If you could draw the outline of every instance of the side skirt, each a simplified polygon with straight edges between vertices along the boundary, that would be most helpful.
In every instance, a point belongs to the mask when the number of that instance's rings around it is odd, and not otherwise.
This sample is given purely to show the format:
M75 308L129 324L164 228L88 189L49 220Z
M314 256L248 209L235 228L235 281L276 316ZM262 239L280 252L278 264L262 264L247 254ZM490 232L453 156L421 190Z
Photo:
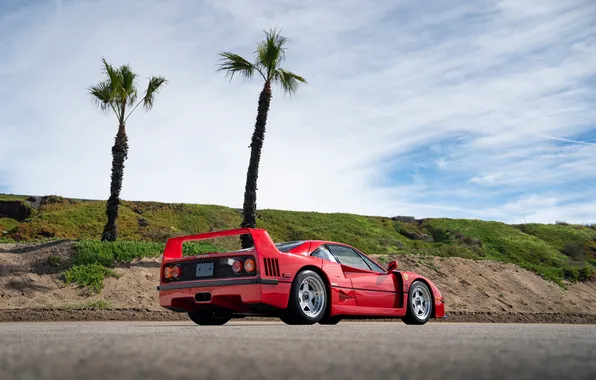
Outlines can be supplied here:
M381 318L400 318L406 316L406 308L382 308L368 307L352 306L336 305L332 307L331 315L349 318L361 317L366 319Z

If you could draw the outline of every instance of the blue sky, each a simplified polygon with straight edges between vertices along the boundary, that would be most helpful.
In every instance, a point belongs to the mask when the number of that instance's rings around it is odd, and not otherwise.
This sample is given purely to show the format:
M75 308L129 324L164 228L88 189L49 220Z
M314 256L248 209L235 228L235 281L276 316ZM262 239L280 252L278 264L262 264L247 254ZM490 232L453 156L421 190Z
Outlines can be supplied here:
M261 83L227 79L215 72L219 51L230 50L250 58L265 29L276 27L291 39L285 67L304 76L310 82L291 98L274 89L259 179L258 207L393 216L476 218L512 222L596 223L596 3L590 0L429 1L421 3L401 1L229 0L195 1L77 0L36 1L4 0L0 6L0 82L0 132L4 143L0 155L0 192L106 199L109 195L110 151L117 125L114 117L94 110L85 89L101 79L101 57L116 65L129 63L139 75L142 87L150 75L165 75L169 80L150 113L136 112L128 121L130 148L122 194L125 199L202 203L241 207L250 141Z

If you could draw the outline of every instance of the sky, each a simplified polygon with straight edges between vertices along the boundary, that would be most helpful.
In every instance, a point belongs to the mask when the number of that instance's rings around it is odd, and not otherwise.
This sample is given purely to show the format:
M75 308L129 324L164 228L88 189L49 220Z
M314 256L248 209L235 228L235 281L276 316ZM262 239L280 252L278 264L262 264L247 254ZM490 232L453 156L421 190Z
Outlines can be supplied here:
M276 28L289 39L285 68L305 77L309 81L290 97L274 86L258 181L257 207L265 208L388 216L443 217L494 220L510 223L544 222L596 223L596 3L592 0L480 0L378 1L334 0L284 0L263 2L255 0L1 0L0 17L0 192L96 199L108 199L112 149L118 121L94 108L87 87L102 80L101 58L115 66L130 64L143 88L152 74L168 78L151 111L137 110L126 123L130 147L121 195L122 199L223 205L241 208L261 80L227 79L216 71L220 51L232 51L250 59L265 30Z

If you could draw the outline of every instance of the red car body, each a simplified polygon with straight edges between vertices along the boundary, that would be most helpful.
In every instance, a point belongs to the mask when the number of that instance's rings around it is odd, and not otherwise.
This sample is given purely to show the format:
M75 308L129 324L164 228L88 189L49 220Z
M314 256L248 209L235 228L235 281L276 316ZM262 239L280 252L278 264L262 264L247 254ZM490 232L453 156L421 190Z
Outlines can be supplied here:
M167 241L162 260L159 290L159 302L162 307L175 311L188 313L213 310L222 310L236 317L253 315L266 316L279 316L288 308L292 286L298 273L307 270L316 272L324 281L327 293L326 318L401 318L406 317L410 285L416 282L423 282L432 292L432 310L429 318L441 318L445 316L444 300L442 294L432 281L416 273L397 270L396 265L390 264L390 269L386 269L353 247L345 244L329 241L307 240L276 245L265 230L244 228L171 238ZM252 248L231 252L182 257L183 242L251 234L254 244ZM339 252L348 247L374 264L367 263L372 269L366 269L310 255L332 249ZM238 258L244 260L253 257L257 266L251 274L244 272L238 274L230 270L233 261ZM176 266L180 277L167 279L164 272ZM208 273L205 277L199 275L197 264L202 264Z

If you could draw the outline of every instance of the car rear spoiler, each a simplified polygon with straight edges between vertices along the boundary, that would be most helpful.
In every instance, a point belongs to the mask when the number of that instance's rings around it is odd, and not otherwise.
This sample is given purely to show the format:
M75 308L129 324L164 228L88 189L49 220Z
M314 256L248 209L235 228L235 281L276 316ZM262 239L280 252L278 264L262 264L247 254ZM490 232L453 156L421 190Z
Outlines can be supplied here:
M245 235L250 235L254 244L254 248L257 252L264 249L276 249L276 246L266 230L262 229L244 228L236 229L217 231L193 235L181 236L168 239L164 250L163 260L177 259L182 257L182 247L184 242L211 239L222 237L238 236Z

